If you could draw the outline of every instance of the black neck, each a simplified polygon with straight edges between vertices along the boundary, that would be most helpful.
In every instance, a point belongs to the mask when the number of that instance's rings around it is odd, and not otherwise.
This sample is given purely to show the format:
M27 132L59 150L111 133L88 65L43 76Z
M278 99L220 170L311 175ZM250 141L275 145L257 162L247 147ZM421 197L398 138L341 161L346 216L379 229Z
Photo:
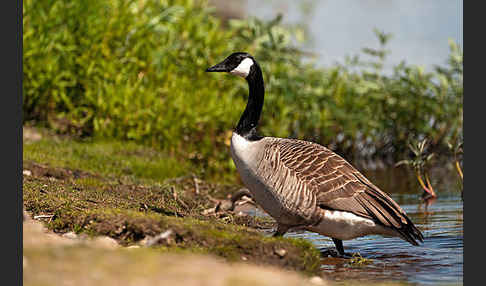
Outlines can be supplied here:
M249 96L247 105L241 117L235 130L236 133L250 140L256 140L262 138L256 134L256 129L261 113L263 107L264 99L264 83L262 73L260 68L256 62L251 68L250 74L246 77L249 87Z

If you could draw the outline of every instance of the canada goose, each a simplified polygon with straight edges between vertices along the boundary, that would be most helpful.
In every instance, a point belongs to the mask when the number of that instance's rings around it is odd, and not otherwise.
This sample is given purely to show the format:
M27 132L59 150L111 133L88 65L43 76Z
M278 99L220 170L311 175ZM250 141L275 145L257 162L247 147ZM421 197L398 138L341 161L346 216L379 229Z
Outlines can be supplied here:
M277 229L274 236L282 236L291 228L297 227L331 237L340 255L345 256L342 241L373 234L385 236L399 237L413 245L418 245L418 241L423 242L423 236L399 205L366 178L348 162L332 151L318 144L301 140L259 136L256 129L264 103L264 82L260 66L250 54L242 52L235 52L219 63L209 68L205 72L227 72L245 78L249 86L249 96L247 105L232 135L231 144L231 155L242 180L251 193L256 202L277 221Z

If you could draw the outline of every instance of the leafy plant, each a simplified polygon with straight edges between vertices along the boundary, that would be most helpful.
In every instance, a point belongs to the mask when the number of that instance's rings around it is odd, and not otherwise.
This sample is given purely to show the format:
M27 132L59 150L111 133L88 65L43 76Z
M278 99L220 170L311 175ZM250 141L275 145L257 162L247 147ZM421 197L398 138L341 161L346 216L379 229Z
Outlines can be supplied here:
M457 172L460 178L461 197L463 200L463 171L461 165L462 165L463 145L463 141L461 140L457 140L456 142L452 143L448 142L448 146L450 150L453 154L453 162L455 169Z
M357 54L345 63L319 69L311 59L293 46L295 42L303 39L306 30L299 26L284 26L280 16L269 22L254 18L230 21L226 24L213 15L213 10L206 1L192 0L86 0L82 1L26 0L23 4L23 106L24 122L30 121L53 128L60 132L98 138L111 138L139 142L158 148L191 164L201 171L197 176L226 177L234 171L227 144L232 128L244 108L247 92L246 81L226 75L210 76L204 72L206 68L235 51L248 51L257 58L264 72L266 97L260 130L263 134L311 140L328 146L351 161L369 159L395 163L408 152L408 141L417 138L430 138L429 147L437 153L445 153L448 144L462 135L462 108L463 88L462 49L452 42L449 62L431 72L425 72L422 68L402 63L394 68L392 74L383 74L383 67L389 52L385 45L392 39L391 35L375 30L380 45L378 49L364 48L362 53L372 59L364 62Z
M426 152L427 139L425 139L408 145L410 149L413 153L413 158L411 159L399 161L395 166L398 166L403 164L411 166L415 173L417 179L424 191L423 197L426 201L430 198L435 198L437 196L433 188L429 178L428 171L428 166L435 154ZM423 177L425 178L425 183L422 178Z
M462 181L463 179L463 172L461 166L459 157L462 156L463 152L463 142L461 141L459 141L454 144L453 146L452 144L448 142L448 146L453 153L454 157L454 165L457 172L461 179Z

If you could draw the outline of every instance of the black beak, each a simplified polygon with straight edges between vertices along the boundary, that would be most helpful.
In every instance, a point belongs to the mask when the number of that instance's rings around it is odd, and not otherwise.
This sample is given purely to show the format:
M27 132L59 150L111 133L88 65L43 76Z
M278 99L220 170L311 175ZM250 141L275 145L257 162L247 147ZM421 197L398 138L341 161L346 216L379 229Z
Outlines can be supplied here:
M225 63L223 62L220 63L215 65L211 67L206 69L206 72L229 72L229 70Z

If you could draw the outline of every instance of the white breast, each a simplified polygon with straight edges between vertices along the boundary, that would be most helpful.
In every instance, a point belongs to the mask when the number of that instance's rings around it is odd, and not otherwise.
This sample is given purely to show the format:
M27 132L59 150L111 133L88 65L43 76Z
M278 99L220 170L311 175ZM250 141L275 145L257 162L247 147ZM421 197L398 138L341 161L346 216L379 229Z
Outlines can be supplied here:
M253 192L261 187L256 180L255 172L257 167L257 163L259 160L260 155L258 143L260 141L250 141L241 136L236 133L233 133L231 141L231 153L232 157L237 169L240 174L243 181L247 187Z
M231 154L234 162L243 182L252 194L256 202L269 214L276 219L280 217L282 212L281 205L279 201L272 192L268 190L266 185L261 180L256 172L258 163L261 161L263 144L261 140L257 141L250 141L241 136L236 133L233 133L231 141Z
M241 167L250 168L256 167L255 156L258 155L258 141L250 141L236 133L233 133L231 141L231 150L233 158L236 162L237 160Z

